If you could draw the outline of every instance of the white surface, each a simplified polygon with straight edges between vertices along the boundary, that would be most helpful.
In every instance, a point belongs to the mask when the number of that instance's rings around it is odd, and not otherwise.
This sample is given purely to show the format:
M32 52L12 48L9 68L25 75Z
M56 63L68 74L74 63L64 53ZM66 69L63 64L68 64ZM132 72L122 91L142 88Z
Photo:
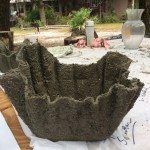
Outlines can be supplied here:
M20 149L17 142L16 141L13 135L6 122L1 112L0 113L0 150L18 150Z
M18 118L25 133L31 140L31 146L36 150L150 150L150 141L149 143L150 137L150 73L149 69L150 63L150 39L144 39L142 44L142 48L138 50L125 50L123 47L123 43L119 40L114 40L109 42L112 47L111 51L118 51L130 57L133 61L130 67L130 71L129 78L138 77L142 82L146 83L142 91L140 96L137 100L134 106L130 111L125 117L118 128L110 138L104 141L96 142L60 142L62 141L57 142L53 142L45 139L41 139L32 134L28 127L24 124L22 120ZM80 56L68 58L59 58L60 62L65 63L72 63L85 64L94 63L107 53L107 50L103 49L85 49L77 50L82 53ZM76 54L76 49L75 52Z

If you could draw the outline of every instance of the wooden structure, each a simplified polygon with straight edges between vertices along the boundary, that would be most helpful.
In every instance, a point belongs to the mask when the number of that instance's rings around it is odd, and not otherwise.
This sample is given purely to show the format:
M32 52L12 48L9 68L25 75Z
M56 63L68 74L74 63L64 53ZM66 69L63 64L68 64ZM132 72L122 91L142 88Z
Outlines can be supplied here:
M23 131L18 120L16 113L11 103L5 94L1 89L0 91L0 110L2 113L5 119L13 134L21 150L29 150L33 149L28 145L30 145L30 141L26 136Z

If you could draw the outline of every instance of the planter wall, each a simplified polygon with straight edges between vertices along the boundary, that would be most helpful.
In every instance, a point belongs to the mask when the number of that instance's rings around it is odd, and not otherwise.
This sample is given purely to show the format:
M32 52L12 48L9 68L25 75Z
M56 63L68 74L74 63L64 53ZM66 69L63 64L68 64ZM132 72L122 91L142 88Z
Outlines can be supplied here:
M70 65L60 64L58 60L43 47L37 43L32 45L25 45L20 51L17 56L18 68L10 71L3 76L0 82L20 116L30 128L35 135L42 138L46 138L55 141L62 140L93 141L107 139L115 131L124 117L133 106L142 89L143 85L138 79L128 80L127 77L129 72L127 70L132 60L121 54L113 52L109 52L95 64L87 65L80 65L74 64Z
M6 48L6 47L3 42L0 41L0 71L4 73L11 69L13 69L17 67L16 56L16 52L13 52Z

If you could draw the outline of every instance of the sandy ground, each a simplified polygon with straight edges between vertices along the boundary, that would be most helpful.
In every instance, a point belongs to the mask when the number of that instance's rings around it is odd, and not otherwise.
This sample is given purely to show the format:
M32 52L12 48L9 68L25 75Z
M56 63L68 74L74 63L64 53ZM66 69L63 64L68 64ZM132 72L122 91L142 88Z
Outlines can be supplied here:
M17 44L22 42L26 39L28 38L29 39L34 42L35 41L38 39L39 42L43 44L41 45L47 46L45 47L57 46L59 45L60 46L64 45L64 38L65 38L71 35L71 31L70 33L68 29L67 33L65 28L63 31L63 29L59 30L61 29L48 29L50 30L42 31L39 33L34 32L21 34L22 35L15 35L14 38L14 43ZM106 37L114 35L117 35L121 33L122 32L116 31L99 31L97 32L100 38L101 37Z

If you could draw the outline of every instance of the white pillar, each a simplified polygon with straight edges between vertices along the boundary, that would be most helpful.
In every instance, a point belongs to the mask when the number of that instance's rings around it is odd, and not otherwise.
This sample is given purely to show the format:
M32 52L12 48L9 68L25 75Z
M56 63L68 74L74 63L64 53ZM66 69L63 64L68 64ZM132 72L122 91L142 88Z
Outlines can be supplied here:
M91 46L94 39L94 21L89 20L87 21L86 22L86 36L87 42L87 46Z

